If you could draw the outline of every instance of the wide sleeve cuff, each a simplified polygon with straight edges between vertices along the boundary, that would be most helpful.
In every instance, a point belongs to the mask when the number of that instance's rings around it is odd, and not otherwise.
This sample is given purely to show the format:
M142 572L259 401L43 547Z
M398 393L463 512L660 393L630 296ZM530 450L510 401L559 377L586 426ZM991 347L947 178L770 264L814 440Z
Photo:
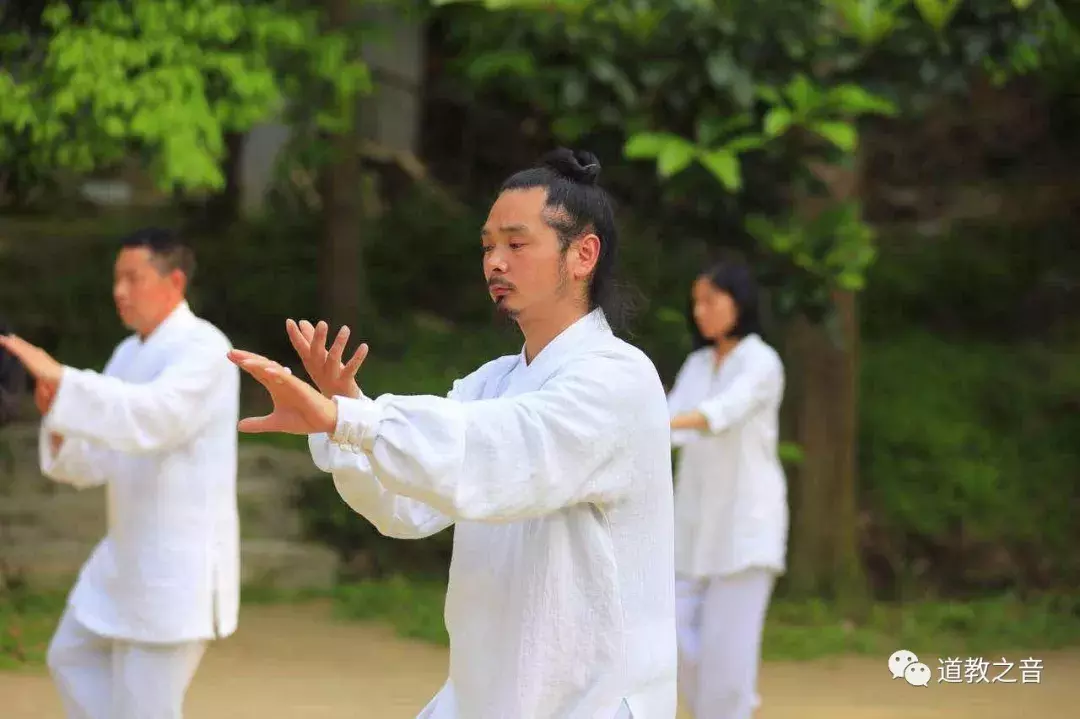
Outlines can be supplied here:
M337 406L337 423L333 434L330 439L334 444L355 453L371 453L376 438L379 425L383 417L384 410L377 402L366 397L354 398L335 396L333 400Z

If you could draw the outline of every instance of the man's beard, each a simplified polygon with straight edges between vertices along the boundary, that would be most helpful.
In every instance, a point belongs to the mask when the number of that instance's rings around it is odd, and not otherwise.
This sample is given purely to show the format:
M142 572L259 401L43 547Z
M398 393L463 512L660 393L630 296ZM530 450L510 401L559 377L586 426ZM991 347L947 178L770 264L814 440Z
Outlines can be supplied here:
M504 328L517 327L520 316L522 310L511 308L508 304L510 295L505 295L494 302L495 308L494 319L496 326ZM554 298L561 298L567 290L569 279L564 252L563 261L559 263L557 282L554 294Z

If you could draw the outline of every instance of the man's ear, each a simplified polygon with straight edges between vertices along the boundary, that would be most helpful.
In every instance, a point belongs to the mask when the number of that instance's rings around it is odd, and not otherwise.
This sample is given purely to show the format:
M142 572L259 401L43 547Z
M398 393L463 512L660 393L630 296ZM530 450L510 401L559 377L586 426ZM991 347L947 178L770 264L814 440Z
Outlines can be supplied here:
M601 246L599 237L594 233L587 233L575 243L575 265L573 273L575 279L580 280L587 278L593 273L598 262Z
M169 281L181 294L185 293L187 286L187 276L179 269L174 269L169 274Z

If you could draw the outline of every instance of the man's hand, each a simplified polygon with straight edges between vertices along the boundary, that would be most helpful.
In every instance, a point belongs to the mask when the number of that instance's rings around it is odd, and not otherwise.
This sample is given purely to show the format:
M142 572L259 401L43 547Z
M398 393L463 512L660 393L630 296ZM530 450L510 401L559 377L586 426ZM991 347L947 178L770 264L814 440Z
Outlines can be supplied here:
M228 353L229 359L262 384L268 391L273 401L273 411L267 416L241 419L238 426L239 431L251 433L278 432L301 435L317 433L333 434L337 423L337 407L333 400L322 395L312 386L293 376L288 368L259 355L241 350L234 350Z
M42 416L48 413L55 398L57 386L38 380L35 384L34 398L35 404Z
M63 365L53 358L47 352L15 335L0 335L0 345L18 359L26 369L38 382L52 387L54 392L61 379L63 371Z
M306 319L298 323L290 319L286 323L287 333L308 374L325 397L332 397L338 395L353 398L363 396L355 377L368 354L368 345L363 343L357 348L349 361L343 364L342 357L351 332L347 326L342 326L328 351L326 345L329 327L326 322L321 321L314 327Z

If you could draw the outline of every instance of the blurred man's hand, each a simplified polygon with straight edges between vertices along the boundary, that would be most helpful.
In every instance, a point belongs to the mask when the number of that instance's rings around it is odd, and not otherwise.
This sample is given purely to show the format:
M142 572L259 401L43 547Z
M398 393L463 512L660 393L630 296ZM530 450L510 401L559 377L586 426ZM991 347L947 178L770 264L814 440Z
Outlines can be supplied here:
M47 414L55 398L57 387L44 381L38 380L35 385L34 398L35 404L42 416Z
M63 371L63 365L42 349L15 335L1 335L0 340L0 345L18 359L39 384L44 383L53 387L54 391L61 379Z

